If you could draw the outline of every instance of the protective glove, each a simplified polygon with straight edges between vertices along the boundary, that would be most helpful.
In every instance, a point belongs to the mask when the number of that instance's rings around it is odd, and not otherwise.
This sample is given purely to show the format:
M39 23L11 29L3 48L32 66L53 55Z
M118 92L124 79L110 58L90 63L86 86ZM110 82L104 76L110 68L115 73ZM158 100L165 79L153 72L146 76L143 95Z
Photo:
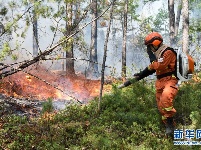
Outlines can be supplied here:
M151 48L149 44L147 47L147 52L151 63L157 60L155 55L154 54L151 50Z
M147 66L144 70L138 73L134 74L135 79L138 81L156 72L155 70L149 70Z
M141 75L141 72L137 73L136 72L133 76L135 77L138 82Z

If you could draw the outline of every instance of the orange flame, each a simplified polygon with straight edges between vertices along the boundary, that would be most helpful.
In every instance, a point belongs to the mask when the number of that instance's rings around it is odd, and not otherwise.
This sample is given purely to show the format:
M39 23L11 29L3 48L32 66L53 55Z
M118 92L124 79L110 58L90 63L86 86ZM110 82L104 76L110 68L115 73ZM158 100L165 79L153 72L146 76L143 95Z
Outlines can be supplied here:
M44 82L32 76L26 74L22 72L19 72L3 79L2 80L2 84L0 84L0 93L4 93L8 96L19 97L42 100L49 98L60 99L67 100L75 98L79 100L83 100L87 101L94 97L98 96L99 94L100 82L99 80L91 80L87 79L84 77L80 76L66 77L62 76L57 73L49 72L47 72L44 68L40 67L31 71L31 74L33 74L41 79L45 80L47 83Z

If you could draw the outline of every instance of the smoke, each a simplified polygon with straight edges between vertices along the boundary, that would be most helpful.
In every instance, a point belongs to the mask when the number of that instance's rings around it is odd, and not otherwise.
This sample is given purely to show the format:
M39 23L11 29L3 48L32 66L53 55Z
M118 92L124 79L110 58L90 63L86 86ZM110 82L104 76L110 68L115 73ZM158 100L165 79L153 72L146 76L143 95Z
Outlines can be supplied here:
M127 42L127 72L132 75L147 66L149 62L147 55L144 50L143 43L139 39L141 34L143 35L138 22L137 21L129 22L129 29L127 33L128 37ZM105 75L108 76L121 77L122 41L122 35L123 37L121 22L114 19L112 23L112 27L110 35L108 46L106 66ZM81 46L75 43L74 49L74 58L82 58L87 60L75 60L75 69L76 73L85 75L89 64L89 53L91 37L91 28L89 24L81 33L74 37L74 39L83 36L83 40ZM39 44L39 50L43 51L55 44L63 35L63 33L59 32L54 33L50 30L50 26L56 27L57 21L46 18L39 18L38 22ZM20 42L20 48L16 53L19 58L17 61L31 59L33 51L32 45L33 39L32 27L28 27L27 34L25 39L12 34L13 38L11 43L10 43L13 49L16 47L16 41ZM106 33L107 29L107 22L102 17L98 22L98 50L97 48L98 56L98 68L100 74L102 65L105 40ZM54 70L65 70L65 59L60 60L59 57L64 57L63 53L65 52L62 47L58 47L52 54L49 58L55 59L48 61L40 61L43 65L47 66L47 69ZM165 8L164 8L163 3L165 1L159 0L161 1L150 2L145 5L141 2L140 6L138 7L137 12L139 15L139 19L143 19L156 14L158 9L155 7L167 9L167 4ZM59 22L60 29L64 26L64 22ZM83 24L91 19L89 18L80 23ZM21 22L21 26L25 23ZM9 58L7 62L11 61ZM18 32L20 33L20 29Z

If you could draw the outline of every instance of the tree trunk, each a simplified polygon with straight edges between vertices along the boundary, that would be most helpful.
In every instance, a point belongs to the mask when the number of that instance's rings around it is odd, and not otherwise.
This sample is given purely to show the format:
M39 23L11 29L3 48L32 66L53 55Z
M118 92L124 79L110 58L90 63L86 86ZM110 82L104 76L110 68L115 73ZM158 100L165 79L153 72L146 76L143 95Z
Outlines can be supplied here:
M182 4L181 0L178 1L177 15L175 25L175 38L178 34L179 26L180 18L181 14Z
M0 22L0 38L4 33L5 29L3 24Z
M71 38L67 41L66 46L66 73L68 76L71 75L75 75L74 64L74 60L72 58L74 57L73 50L73 39ZM67 19L66 24L66 36L70 35L71 34L72 26L72 17L73 13L72 12L72 4L66 2L66 15Z
M34 6L33 15L33 57L36 57L38 54L38 47L39 49L38 44L38 24L36 12L36 8Z
M188 53L189 52L188 48L189 44L189 11L188 0L183 0L182 6L182 10L183 24L183 35L182 42L183 40L182 48L185 53Z
M168 0L168 4L169 16L169 30L170 42L170 46L173 46L174 48L175 42L175 20L174 5L174 0Z
M126 77L126 50L127 36L127 20L128 6L128 0L125 1L124 16L124 24L123 33L123 37L122 52L122 77Z
M90 53L90 59L89 68L88 72L89 70L89 75L93 77L98 77L98 66L97 61L98 63L97 56L97 20L96 20L92 22L91 27L91 38ZM97 0L92 0L91 11L92 9L92 19L98 18L97 17Z
M110 10L110 15L109 22L107 30L106 39L104 45L104 53L102 66L101 75L101 83L100 92L98 106L98 112L100 109L100 103L102 99L102 94L104 82L104 76L105 66L107 55L107 46L109 39L110 30L111 26L112 18L114 6L114 4L116 0L113 0L111 9Z

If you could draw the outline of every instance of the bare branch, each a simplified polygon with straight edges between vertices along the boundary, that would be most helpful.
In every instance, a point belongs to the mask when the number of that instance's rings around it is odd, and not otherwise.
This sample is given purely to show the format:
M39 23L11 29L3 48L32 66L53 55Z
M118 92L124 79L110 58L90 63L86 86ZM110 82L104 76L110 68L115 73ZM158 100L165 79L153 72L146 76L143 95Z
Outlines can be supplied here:
M101 83L100 92L98 106L98 112L100 109L100 103L102 99L102 94L104 82L104 80L105 66L107 55L107 49L110 31L112 19L113 13L114 3L115 5L116 0L112 0L114 1L110 4L112 5L110 12L110 16L109 23L107 30L106 38L104 46L104 53L102 66L101 75Z

